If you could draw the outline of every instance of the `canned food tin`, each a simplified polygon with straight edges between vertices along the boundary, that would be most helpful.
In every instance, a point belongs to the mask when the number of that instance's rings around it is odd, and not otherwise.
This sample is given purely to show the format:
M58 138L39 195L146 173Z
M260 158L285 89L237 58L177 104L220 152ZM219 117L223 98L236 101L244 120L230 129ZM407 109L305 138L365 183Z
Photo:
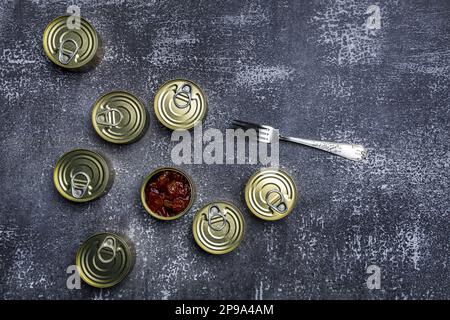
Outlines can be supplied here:
M112 173L109 168L107 160L97 153L89 150L81 149L76 149L66 153L58 160L54 170L54 183L56 188L61 195L67 199L76 202L86 202L99 197L105 192L112 182Z
M163 220L173 220L180 217L190 210L195 200L195 186L190 176L183 171L179 169L171 167L163 167L155 170L149 174L143 182L140 191L142 204L147 212L155 218Z
M94 105L92 111L92 123L94 128L100 137L109 142L120 144L124 144L133 142L139 139L145 131L147 122L147 113L144 106L138 98L128 92L120 91L114 91L104 95L97 100Z
M181 79L167 81L157 92L154 101L154 111L159 121L166 127L170 129L188 129L192 128L197 124L203 120L207 110L207 100L206 96L199 86L192 81Z
M288 174L281 170L273 168L266 168L260 170L250 177L245 188L245 197L246 203L251 212L261 219L268 220L278 220L289 214L293 209L297 200L297 191L295 183Z
M130 271L134 263L134 258L130 248L124 239L117 235L112 233L99 233L88 238L79 248L76 255L76 265L81 278L90 285L99 288L106 288L114 286L123 280Z
M76 70L90 65L95 62L99 45L99 38L95 30L90 23L80 17L80 28L69 28L68 23L69 16L62 16L55 19L48 24L44 31L43 38L43 46L45 53L50 60L57 65L65 69Z
M232 204L224 201L217 201L208 204L199 210L196 214L193 221L193 232L194 238L198 245L208 253L217 254L225 254L235 249L240 243L244 235L245 222L242 214L238 208Z

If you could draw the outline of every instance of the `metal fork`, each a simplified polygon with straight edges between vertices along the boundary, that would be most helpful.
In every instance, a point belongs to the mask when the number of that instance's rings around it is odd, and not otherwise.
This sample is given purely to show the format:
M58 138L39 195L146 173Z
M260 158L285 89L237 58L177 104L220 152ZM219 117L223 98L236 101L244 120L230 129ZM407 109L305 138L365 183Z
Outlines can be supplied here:
M320 141L292 137L284 136L277 132L279 131L268 125L262 125L239 120L233 120L233 125L246 129L255 129L257 132L257 138L259 142L270 143L275 139L278 133L278 140L288 141L304 145L326 151L350 160L358 161L364 159L367 155L366 149L361 145Z

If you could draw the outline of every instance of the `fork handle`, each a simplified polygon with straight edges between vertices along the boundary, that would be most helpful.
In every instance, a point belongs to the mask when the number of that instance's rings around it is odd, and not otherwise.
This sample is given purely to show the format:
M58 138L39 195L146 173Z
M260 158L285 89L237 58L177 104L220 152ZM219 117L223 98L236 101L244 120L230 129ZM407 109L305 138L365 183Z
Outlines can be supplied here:
M326 151L345 158L351 160L358 161L363 159L366 157L367 153L366 149L361 145L350 144L344 143L340 143L321 141L312 140L292 137L282 136L280 135L279 139L304 145Z

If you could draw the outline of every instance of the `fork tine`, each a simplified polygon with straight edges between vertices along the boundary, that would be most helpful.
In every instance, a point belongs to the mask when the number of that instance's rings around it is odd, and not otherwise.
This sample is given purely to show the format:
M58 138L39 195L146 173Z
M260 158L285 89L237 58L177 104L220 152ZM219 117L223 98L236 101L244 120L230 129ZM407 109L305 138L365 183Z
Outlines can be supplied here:
M238 125L236 126L247 127L259 128L264 128L261 125L253 123L240 120L235 119L234 121L233 119L233 124Z

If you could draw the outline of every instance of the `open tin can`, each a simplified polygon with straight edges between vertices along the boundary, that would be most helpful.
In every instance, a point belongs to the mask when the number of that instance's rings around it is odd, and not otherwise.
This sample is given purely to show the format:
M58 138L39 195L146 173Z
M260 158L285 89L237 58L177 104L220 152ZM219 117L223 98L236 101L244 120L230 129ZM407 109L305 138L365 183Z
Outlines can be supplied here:
M163 167L155 170L148 175L144 180L141 187L140 193L143 206L148 213L154 217L161 220L173 220L180 217L190 210L195 200L195 186L190 176L180 169L171 167Z

